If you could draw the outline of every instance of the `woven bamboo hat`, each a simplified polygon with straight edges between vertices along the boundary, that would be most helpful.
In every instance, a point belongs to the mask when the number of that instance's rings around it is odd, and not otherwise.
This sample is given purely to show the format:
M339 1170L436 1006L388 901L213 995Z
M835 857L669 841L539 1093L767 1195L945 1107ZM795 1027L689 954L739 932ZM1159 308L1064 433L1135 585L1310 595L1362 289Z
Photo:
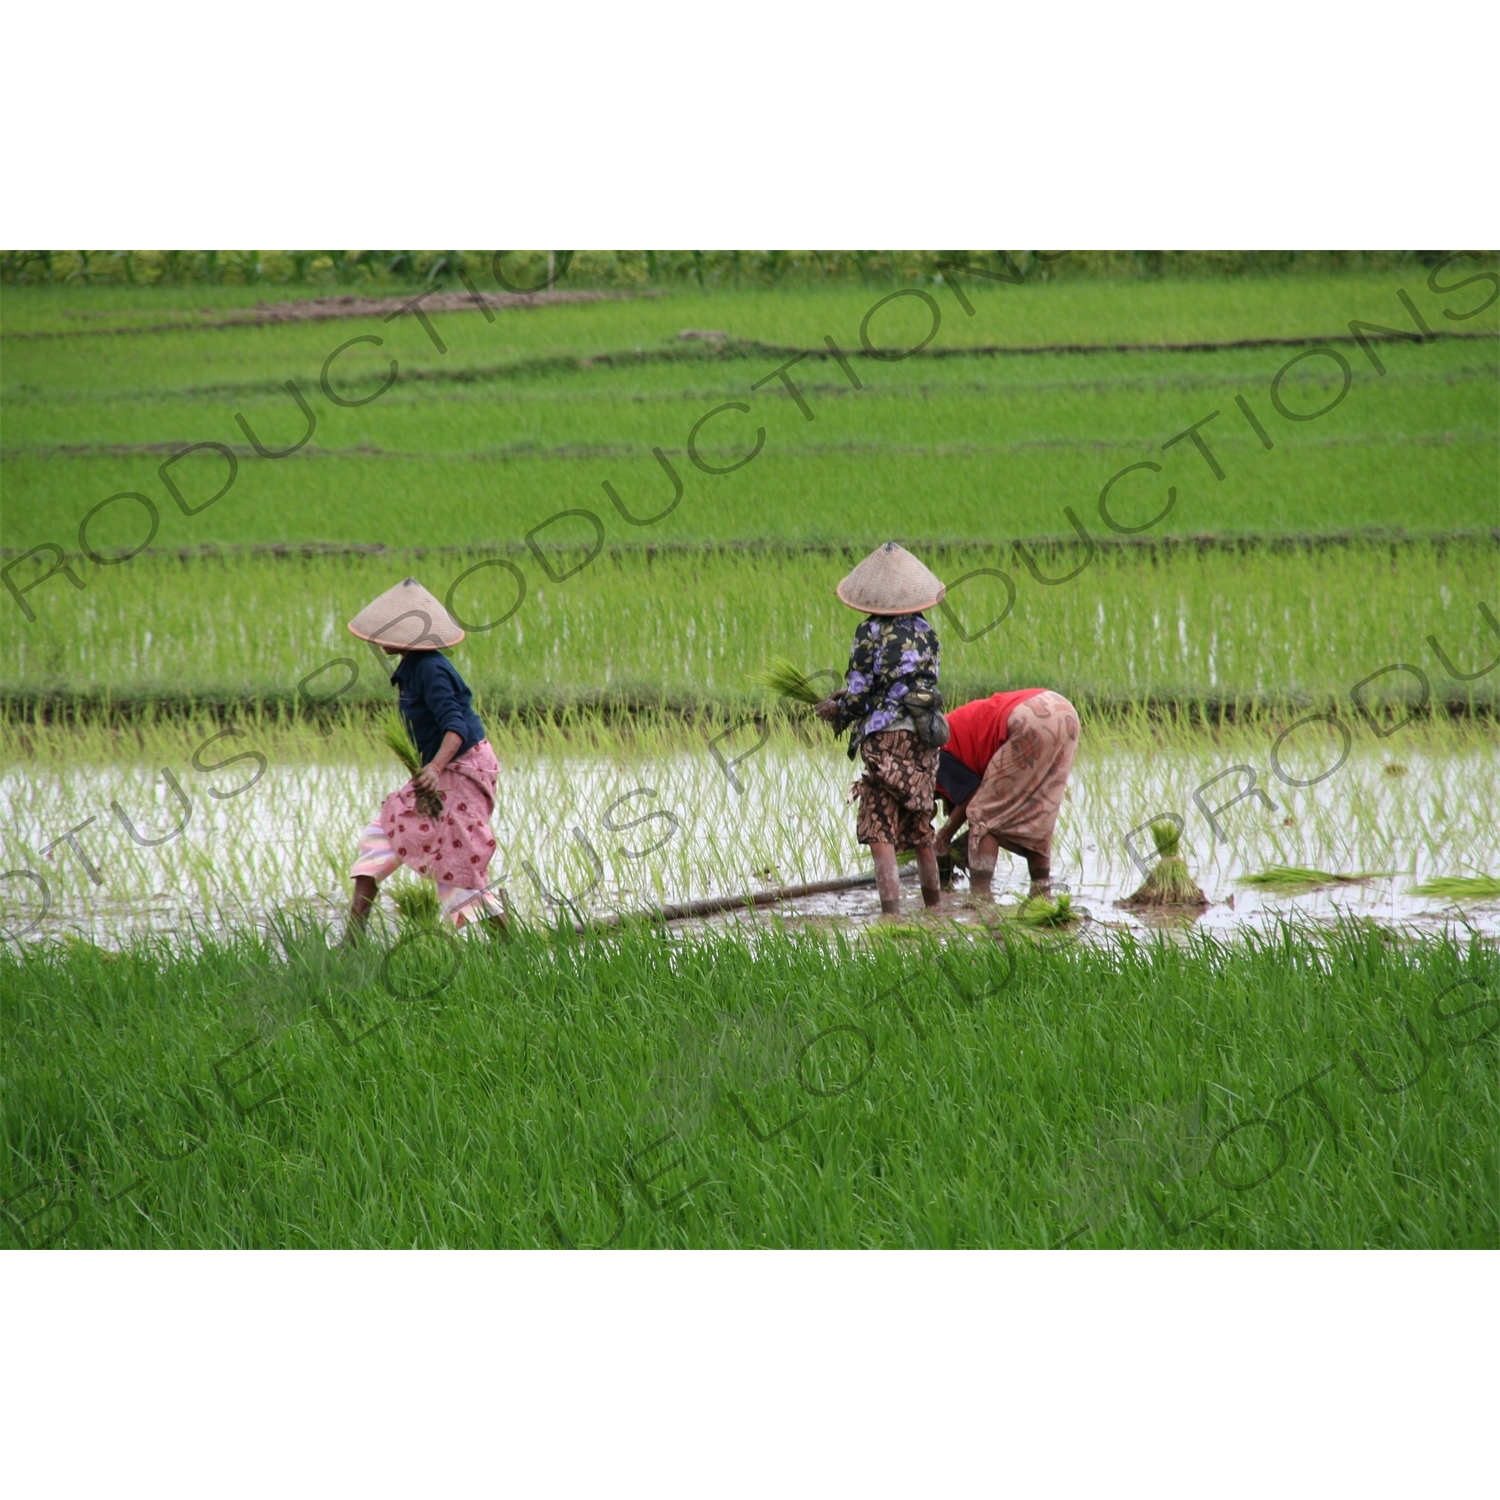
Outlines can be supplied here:
M370 603L349 622L349 629L357 636L380 645L412 650L452 646L465 638L465 633L438 599L413 578L408 577Z
M918 612L939 603L945 596L946 588L934 574L913 555L894 542L887 542L866 557L837 585L836 594L847 606L865 613L895 615Z

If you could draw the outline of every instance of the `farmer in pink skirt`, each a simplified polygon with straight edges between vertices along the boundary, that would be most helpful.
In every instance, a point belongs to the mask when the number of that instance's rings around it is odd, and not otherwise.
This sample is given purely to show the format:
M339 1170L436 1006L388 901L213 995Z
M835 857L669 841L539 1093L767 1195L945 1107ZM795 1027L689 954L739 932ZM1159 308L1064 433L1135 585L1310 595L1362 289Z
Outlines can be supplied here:
M490 826L500 768L471 703L471 689L440 650L458 643L465 634L438 599L410 577L373 601L349 623L351 632L402 659L390 681L400 689L399 709L424 763L420 773L388 797L360 840L359 855L350 872L355 882L350 931L363 930L381 882L404 864L435 881L443 916L457 927L485 918L504 928L504 907L488 887L488 870L496 845ZM418 790L441 796L442 813L434 817L417 807Z

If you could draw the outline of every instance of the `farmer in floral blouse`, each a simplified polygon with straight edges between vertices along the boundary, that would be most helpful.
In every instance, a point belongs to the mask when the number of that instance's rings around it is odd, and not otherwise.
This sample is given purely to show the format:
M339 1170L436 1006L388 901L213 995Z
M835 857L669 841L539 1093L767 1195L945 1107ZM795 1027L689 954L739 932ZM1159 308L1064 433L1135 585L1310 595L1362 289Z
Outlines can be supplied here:
M882 912L889 915L901 909L896 852L915 849L923 901L929 908L939 904L939 879L932 822L939 751L918 735L925 722L913 705L935 708L940 655L938 637L921 612L942 600L946 587L908 551L889 541L860 563L836 588L841 602L869 616L855 630L845 688L819 704L816 713L840 730L851 728L848 756L861 755L864 774L851 790L858 803L857 838L872 851Z
M355 883L350 928L363 929L380 883L404 864L435 881L442 915L456 927L484 918L503 931L505 911L486 881L496 844L490 825L500 768L472 706L470 688L439 648L455 645L466 634L438 599L410 577L372 602L349 623L351 632L402 659L390 681L400 690L399 708L424 763L421 772L389 796L360 839L359 855L350 872ZM434 817L417 805L417 791L441 796L441 813Z

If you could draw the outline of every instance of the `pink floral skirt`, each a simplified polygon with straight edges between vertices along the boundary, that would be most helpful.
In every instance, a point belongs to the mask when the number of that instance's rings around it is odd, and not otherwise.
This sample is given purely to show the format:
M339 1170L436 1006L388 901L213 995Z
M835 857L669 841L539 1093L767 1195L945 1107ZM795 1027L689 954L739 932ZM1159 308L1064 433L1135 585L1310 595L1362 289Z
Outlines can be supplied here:
M445 809L437 819L416 810L416 789L409 782L388 796L361 840L360 855L349 873L383 880L404 863L419 874L435 879L446 915L457 924L502 911L500 905L486 888L488 868L497 846L489 823L494 809L499 767L489 742L483 740L449 764L437 780Z

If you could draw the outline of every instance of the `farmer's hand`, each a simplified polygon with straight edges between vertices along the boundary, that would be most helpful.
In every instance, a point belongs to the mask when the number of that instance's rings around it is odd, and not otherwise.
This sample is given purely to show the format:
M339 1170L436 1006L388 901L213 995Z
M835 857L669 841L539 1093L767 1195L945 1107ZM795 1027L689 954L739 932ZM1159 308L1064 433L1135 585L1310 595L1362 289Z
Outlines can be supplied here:
M814 707L815 714L820 718L827 721L835 720L838 715L838 703L837 694L824 699Z
M412 784L433 793L440 792L438 778L447 768L450 762L454 758L462 744L462 738L456 731L446 731L442 744L434 758L412 779Z
M936 831L934 848L935 856L940 857L948 855L951 849L952 841L965 821L967 803L954 808L944 825Z

